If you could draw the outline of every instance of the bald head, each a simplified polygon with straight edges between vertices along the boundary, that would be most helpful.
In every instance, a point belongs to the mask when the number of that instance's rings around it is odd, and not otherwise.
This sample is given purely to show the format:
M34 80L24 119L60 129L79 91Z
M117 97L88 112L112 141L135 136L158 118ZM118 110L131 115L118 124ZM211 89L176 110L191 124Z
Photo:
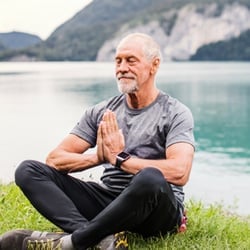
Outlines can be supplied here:
M144 53L146 58L149 60L151 60L155 58L161 59L161 56L160 47L152 37L146 34L142 33L132 33L123 38L120 42L117 47L117 49L127 43L132 43L130 42L141 44L141 47Z

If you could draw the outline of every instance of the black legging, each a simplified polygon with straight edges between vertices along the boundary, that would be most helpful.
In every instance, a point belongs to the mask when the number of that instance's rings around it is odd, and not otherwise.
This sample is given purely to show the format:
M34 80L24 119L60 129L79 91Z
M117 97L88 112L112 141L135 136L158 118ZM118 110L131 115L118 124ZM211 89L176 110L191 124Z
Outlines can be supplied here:
M17 169L15 175L16 183L37 210L46 218L66 232L72 233L72 240L73 244L76 249L85 249L96 244L105 237L124 230L138 233L146 237L159 235L174 231L180 223L181 215L179 207L170 185L166 181L160 171L152 167L145 168L135 175L127 188L119 194L110 191L101 185L93 182L85 182L66 174L64 174L40 162L29 160L21 163Z

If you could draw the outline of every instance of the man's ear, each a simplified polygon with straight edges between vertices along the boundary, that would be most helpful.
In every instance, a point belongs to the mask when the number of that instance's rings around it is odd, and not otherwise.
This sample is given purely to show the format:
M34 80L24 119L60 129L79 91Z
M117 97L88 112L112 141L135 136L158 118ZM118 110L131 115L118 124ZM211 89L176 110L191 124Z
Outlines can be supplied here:
M153 74L155 74L157 71L159 67L160 61L160 59L158 58L154 58L152 61L152 65L150 73Z

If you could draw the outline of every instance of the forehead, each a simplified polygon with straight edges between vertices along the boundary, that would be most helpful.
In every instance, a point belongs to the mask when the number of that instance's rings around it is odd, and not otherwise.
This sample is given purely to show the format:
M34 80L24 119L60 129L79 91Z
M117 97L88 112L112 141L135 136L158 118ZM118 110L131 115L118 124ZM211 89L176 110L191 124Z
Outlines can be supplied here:
M116 50L116 57L125 56L131 56L140 57L144 57L143 44L141 41L133 40L129 39L129 40L122 41L118 46Z

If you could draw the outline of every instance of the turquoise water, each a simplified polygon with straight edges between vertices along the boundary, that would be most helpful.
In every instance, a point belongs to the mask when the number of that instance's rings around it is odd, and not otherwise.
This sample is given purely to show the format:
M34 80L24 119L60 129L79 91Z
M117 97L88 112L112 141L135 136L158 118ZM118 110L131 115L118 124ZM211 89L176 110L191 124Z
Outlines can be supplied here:
M189 72L184 64L180 66L186 69L182 77L172 79L168 79L168 84L162 78L159 85L166 91L180 99L191 108L195 121L195 133L197 144L197 152L210 153L219 158L212 162L218 167L223 168L227 171L231 171L250 174L250 137L249 133L250 119L250 64L234 63L214 63L192 64L188 64ZM180 68L179 73L182 74Z
M183 102L192 110L195 121L196 152L190 181L186 188L187 198L201 199L206 202L222 202L231 209L244 214L250 214L250 207L248 200L248 191L250 187L250 138L249 134L250 114L250 63L232 63L166 63L161 66L157 79L157 86ZM114 68L112 63L87 63L82 62L72 63L68 62L52 63L0 63L0 114L1 118L0 127L0 178L2 182L12 181L16 165L21 161L28 158L44 160L48 152L58 144L61 140L71 129L78 120L85 108L118 93L114 77ZM101 169L97 169L93 174L89 172L84 173L82 178L95 177L100 175Z

